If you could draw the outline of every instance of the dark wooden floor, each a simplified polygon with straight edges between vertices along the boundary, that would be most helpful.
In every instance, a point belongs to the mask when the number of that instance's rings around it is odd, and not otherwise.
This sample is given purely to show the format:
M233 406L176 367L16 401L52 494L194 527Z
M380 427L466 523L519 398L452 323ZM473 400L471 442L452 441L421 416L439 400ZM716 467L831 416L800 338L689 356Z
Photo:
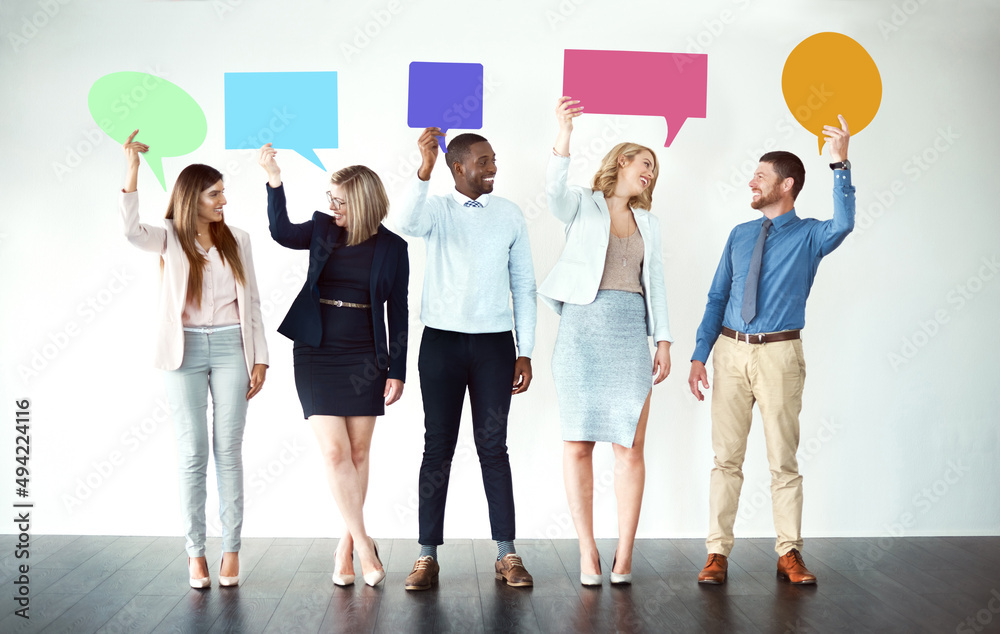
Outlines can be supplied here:
M632 587L611 587L607 578L615 542L600 541L606 581L600 589L580 587L578 553L575 541L521 540L516 545L536 583L533 589L512 589L493 579L494 543L486 540L454 540L438 550L442 573L439 587L425 592L405 592L402 584L418 551L414 540L382 540L379 545L388 575L383 585L371 589L360 583L349 589L335 588L329 579L336 539L245 539L241 556L243 584L236 589L217 586L219 541L209 540L213 587L202 592L188 589L182 539L177 537L33 536L30 553L30 621L13 615L17 560L11 554L0 560L1 632L409 632L792 632L1000 632L1000 537L808 539L803 553L807 564L820 580L816 587L792 587L775 579L775 556L770 539L739 539L730 559L730 581L722 587L698 586L695 576L705 560L703 541L682 539L641 540L636 547ZM13 553L14 536L0 536L3 553Z

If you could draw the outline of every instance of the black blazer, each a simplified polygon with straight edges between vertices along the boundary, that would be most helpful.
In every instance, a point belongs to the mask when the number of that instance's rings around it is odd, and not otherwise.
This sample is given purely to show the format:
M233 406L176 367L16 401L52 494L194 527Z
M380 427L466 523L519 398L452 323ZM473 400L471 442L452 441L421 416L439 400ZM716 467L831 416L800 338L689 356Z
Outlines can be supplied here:
M318 279L336 243L343 237L344 230L335 225L330 215L316 211L310 221L298 224L290 223L287 214L285 193L282 186L273 189L267 184L269 229L272 238L281 245L293 249L308 249L310 253L307 279L277 331L292 340L319 347L322 339L322 325ZM380 370L388 370L386 377L405 381L408 332L408 310L407 297L409 270L406 241L380 224L377 232L370 279L371 307L377 366ZM387 304L389 337L387 342L385 322Z

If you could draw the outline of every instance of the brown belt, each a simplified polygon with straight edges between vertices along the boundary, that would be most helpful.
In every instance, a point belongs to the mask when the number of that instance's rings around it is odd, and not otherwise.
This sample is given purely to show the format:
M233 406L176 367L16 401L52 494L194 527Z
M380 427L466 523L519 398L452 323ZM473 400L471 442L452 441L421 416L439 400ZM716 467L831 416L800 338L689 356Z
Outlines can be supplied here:
M726 327L722 327L721 335L741 341L751 344L760 344L800 339L800 330L792 330L769 333L752 334L742 333L733 330Z
M319 303L330 305L337 307L341 307L356 308L363 309L370 308L370 304L363 304L346 302L339 300L330 300L321 298Z

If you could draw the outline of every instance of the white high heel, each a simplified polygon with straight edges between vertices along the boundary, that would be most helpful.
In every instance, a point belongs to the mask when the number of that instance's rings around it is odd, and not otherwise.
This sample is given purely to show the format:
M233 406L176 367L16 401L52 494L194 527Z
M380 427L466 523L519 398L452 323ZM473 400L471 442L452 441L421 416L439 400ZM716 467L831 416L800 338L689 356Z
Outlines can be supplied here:
M614 572L614 566L616 563L616 556L615 556L611 573L610 574L610 582L614 585L623 585L632 583L632 574L630 573L619 574Z
M190 574L190 567L191 559L192 558L188 557L189 577L189 584L191 588L198 589L202 589L207 588L211 586L211 582L210 577L206 576L201 578L191 577Z
M373 587L383 581L386 575L384 568L378 554L378 548L377 543L373 538L371 539L375 553L376 559L381 567L380 569L374 570L368 573L364 573L363 576L366 584Z
M238 573L236 576L223 576L221 573L222 565L222 561L220 561L220 568L219 583L220 587L234 587L239 585L240 577ZM224 561L224 554L223 555L223 559Z
M581 585L588 587L602 586L602 577L600 565L600 561L598 561L598 568L599 572L596 574L589 574L581 572L580 577L580 581Z
M350 586L355 583L355 575L353 572L353 552L351 553L352 561L352 573L346 574L341 574L335 571L332 575L332 580L335 585L343 587ZM336 567L336 560L335 565Z

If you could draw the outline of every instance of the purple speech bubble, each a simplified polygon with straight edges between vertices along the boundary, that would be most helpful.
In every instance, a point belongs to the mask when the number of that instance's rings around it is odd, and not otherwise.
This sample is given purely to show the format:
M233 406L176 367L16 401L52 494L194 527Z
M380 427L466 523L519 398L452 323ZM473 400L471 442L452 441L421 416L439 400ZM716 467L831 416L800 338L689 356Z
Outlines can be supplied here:
M660 52L644 52L565 49L563 94L579 101L585 113L663 116L668 124L665 147L669 147L687 118L705 118L707 106L707 55ZM627 87L623 90L608 90L608 78L613 78L616 85Z
M483 78L483 65L476 63L443 63L414 61L409 64L408 123L411 128L439 127L444 134L450 129L482 129L484 85ZM444 136L438 139L442 152L446 151Z

